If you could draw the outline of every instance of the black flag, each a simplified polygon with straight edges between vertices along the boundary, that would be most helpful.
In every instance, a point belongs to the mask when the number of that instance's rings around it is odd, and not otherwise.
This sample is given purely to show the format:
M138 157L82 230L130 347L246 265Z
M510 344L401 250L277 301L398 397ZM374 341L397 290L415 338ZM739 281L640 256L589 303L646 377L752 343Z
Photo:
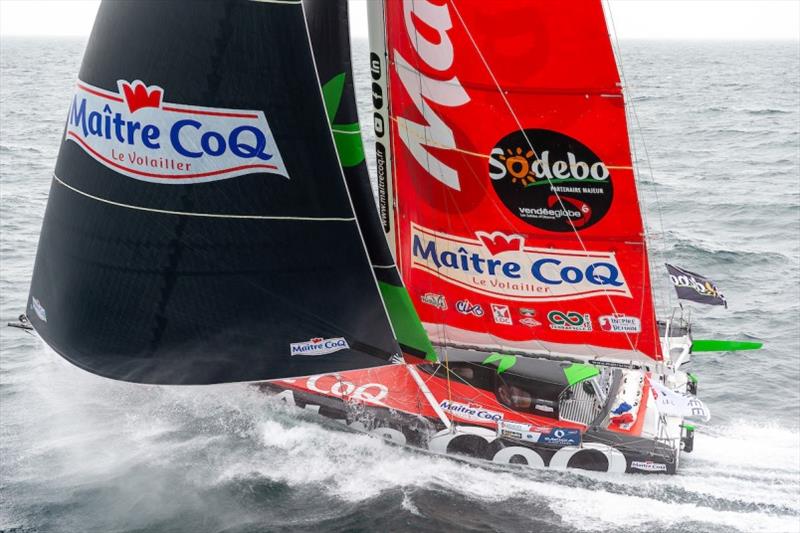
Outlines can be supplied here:
M667 264L666 265L671 280L676 290L679 299L689 300L699 303L711 305L724 305L727 309L727 303L723 294L721 294L716 285L712 280L698 274Z

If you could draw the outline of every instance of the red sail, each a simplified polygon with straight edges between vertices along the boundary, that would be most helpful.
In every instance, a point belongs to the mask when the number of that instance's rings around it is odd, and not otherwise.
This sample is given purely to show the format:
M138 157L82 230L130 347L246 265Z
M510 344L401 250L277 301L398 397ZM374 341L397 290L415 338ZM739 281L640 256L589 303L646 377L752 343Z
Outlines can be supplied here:
M556 354L661 359L650 284L646 245L633 172L622 90L600 0L488 2L484 0L386 0L385 7L389 83L396 256L408 289L433 340L446 344L551 352Z

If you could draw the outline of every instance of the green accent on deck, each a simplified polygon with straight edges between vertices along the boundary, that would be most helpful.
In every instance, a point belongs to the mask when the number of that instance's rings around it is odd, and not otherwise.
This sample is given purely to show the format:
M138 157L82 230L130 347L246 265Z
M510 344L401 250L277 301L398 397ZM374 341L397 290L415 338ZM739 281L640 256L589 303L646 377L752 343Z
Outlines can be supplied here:
M414 307L410 297L405 287L392 285L384 282L378 282L379 287L397 338L400 343L425 353L425 359L432 362L437 362L438 358Z
M485 365L497 361L498 363L497 369L497 373L500 374L504 372L510 368L514 366L517 361L517 357L513 355L508 355L496 353L492 353L481 363Z
M584 381L600 374L600 370L595 367L590 365L577 363L574 363L568 367L564 368L564 373L568 383L570 386L580 382Z
M690 424L683 423L681 426L683 428L687 430L688 431L693 431L695 430L695 426Z
M698 382L698 378L692 373L687 373L687 376L688 378L691 382L696 384Z
M763 345L763 343L757 342L741 341L723 340L693 340L692 345L692 352L722 352L760 349Z

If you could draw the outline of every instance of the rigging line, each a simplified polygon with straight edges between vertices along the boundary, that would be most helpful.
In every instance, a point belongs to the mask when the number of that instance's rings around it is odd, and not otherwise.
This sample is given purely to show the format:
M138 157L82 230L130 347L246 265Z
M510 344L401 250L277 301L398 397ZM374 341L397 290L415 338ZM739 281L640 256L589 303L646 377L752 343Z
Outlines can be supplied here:
M663 212L659 196L652 165L636 107L633 102L633 92L628 84L623 65L622 56L610 2L606 1L604 5L611 25L612 36L611 34L612 51L616 54L618 67L622 80L624 90L622 98L627 91L631 97L623 100L630 100L624 107L625 111L633 115L644 153L646 163L649 171L650 181L656 201L656 211L658 216L661 235L663 239L660 244L662 263L666 263L666 239L664 228ZM657 320L655 320L652 327L656 338L660 341ZM672 292L667 290L667 300L669 307L673 307ZM645 240L650 236L650 232L647 224L644 224ZM651 297L654 301L654 288L651 278L650 283ZM647 256L647 240L642 252L645 260ZM635 137L631 137L628 142L635 143ZM638 173L634 168L634 178L638 178ZM649 262L643 260L643 264L649 266ZM646 278L646 271L642 275ZM652 313L655 315L655 308ZM639 192L637 187L637 197Z
M610 3L606 0L605 5L605 10L608 14L609 19L611 23L612 37L612 48L617 57L617 61L624 88L624 92L627 92L630 96L628 104L625 108L633 117L637 127L638 135L640 141L644 152L645 161L649 172L650 182L653 186L653 191L656 201L656 210L659 220L660 232L662 240L661 245L662 263L666 261L666 237L664 227L663 212L651 160L636 106L633 101L633 93L632 86L628 84L623 65L621 49L619 43L612 11ZM667 297L670 307L672 306L672 292L667 290ZM645 225L646 236L650 237L649 230ZM635 136L631 140L635 143Z
M455 0L451 0L451 4L473 47L476 51L499 93L521 133L537 161L541 161L528 136L512 106L504 92L487 61L480 49L464 19L461 15L461 11L456 4ZM571 218L567 217L567 220L584 253L588 256L589 252ZM602 285L603 293L606 298L614 314L618 313L617 309L613 302L604 285ZM567 208L557 190L553 189L553 193L562 209L566 212ZM628 332L622 332L633 351L637 351ZM553 183L549 176L545 176L552 187Z
M233 219L268 220L305 221L330 222L351 222L355 221L355 217L309 217L287 216L245 215L210 213L201 213L166 210L133 205L114 201L99 197L80 190L64 182L57 175L53 174L54 180L69 190L96 201L119 207L140 211L179 216L188 216L206 218Z
M497 79L465 22L456 4L456 0L449 0L452 6L473 46L487 71L516 124L529 147L538 161L541 161L518 117L505 94ZM577 229L571 219L566 217L580 245L584 252L588 257L588 251ZM607 291L603 285L603 292L609 303L614 313L618 313L615 305ZM567 208L558 192L553 189L554 196L556 197L562 209L566 211ZM623 332L625 338L633 351L637 351L628 332ZM550 176L545 176L552 188L553 184Z
M444 309L440 310L442 330L444 341L444 362L447 375L447 381L448 401L452 403L452 398L449 365L449 351L447 348L447 328L444 319ZM417 69L417 75L419 87L419 94L423 95L423 93L421 69ZM414 30L413 35L415 48L419 51L419 32ZM432 168L430 159L431 155L426 149L427 168ZM427 130L426 128L424 142L427 143L431 141L427 136ZM416 0L412 0L412 12L416 7ZM421 96L421 104L424 108L426 104L423 97ZM451 422L454 416L448 409L448 412ZM408 134L408 128L405 128L405 133ZM394 62L395 69L397 69L397 64ZM416 219L419 220L417 215ZM399 130L396 132L399 134Z
M444 309L440 310L440 318L444 343L443 351L444 353L444 363L448 377L447 381L448 399L452 403L452 398L449 375L449 352L447 348L447 330L444 318ZM417 69L417 74L419 94L423 94L421 69ZM413 35L415 48L419 50L419 33L414 30ZM431 168L431 162L430 160L431 154L426 150L427 168ZM428 144L433 140L428 138L426 129L423 141ZM416 6L416 0L412 0L412 11ZM448 413L451 421L453 418L453 414L449 410ZM421 105L426 106L424 99L422 99ZM404 133L408 134L408 128L404 128ZM397 63L393 62L395 69L397 69ZM399 136L399 129L397 133ZM414 218L419 219L418 216Z
M330 121L326 120L325 123L328 129L330 144L335 156L342 185L347 195L350 212L354 214L354 220L363 251L365 261L370 264L370 254L361 225L355 216L357 212L349 188L339 152L336 146L335 137L331 127ZM313 66L313 71L319 90L319 96L323 110L327 116L327 105L323 92L317 63L314 53L314 48L310 32L307 15L304 4L300 2L303 26L307 40L309 57ZM384 313L385 320L394 339L395 348L398 354L402 353L395 328L391 321L389 311L374 270L370 268L370 274ZM351 78L353 78L352 61L349 69ZM363 140L359 143L363 152Z

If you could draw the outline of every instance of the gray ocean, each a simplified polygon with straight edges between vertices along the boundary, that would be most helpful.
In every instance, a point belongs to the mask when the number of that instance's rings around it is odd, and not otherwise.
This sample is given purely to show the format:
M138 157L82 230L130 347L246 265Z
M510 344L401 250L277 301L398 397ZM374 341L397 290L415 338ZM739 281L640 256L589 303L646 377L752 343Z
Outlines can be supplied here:
M60 359L34 336L0 327L0 532L98 532L421 531L800 532L800 48L797 42L621 42L624 76L637 114L631 122L652 247L654 279L665 281L664 260L714 278L728 298L729 308L684 306L692 312L695 337L763 340L763 351L696 355L692 370L699 376L699 393L712 412L712 421L699 427L694 452L683 456L681 473L671 477L547 471L462 462L389 445L369 436L348 432L315 416L277 403L242 385L169 388L118 383L89 374ZM5 324L24 310L38 236L60 139L85 39L7 39L0 41L0 317ZM354 42L361 118L371 117L366 42ZM676 302L667 289L661 286L656 294L664 316Z

